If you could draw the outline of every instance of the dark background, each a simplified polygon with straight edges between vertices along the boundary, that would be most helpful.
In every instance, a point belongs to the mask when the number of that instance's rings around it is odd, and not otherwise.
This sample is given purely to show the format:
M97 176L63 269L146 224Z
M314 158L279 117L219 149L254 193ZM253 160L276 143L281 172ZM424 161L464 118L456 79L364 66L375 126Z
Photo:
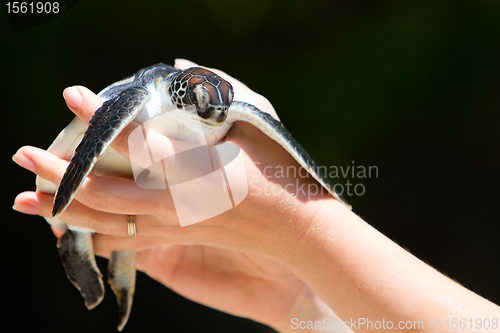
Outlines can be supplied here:
M287 127L322 166L378 166L378 178L332 179L338 183L362 183L366 189L365 195L348 197L354 211L376 228L422 259L467 287L496 303L500 303L499 225L500 113L500 4L496 1L257 1L192 1L68 1L64 14L35 27L33 15L8 19L5 7L0 12L0 41L2 140L4 205L3 210L1 284L2 326L13 332L114 332L116 323L115 300L108 288L104 302L93 311L87 311L77 291L67 280L58 259L55 237L41 218L19 214L10 209L16 193L34 189L34 175L14 165L9 159L21 145L48 146L59 132L73 117L62 99L62 90L69 85L82 84L96 92L141 68L158 62L173 63L174 58L181 57L226 71L269 99ZM180 332L210 331L227 332L268 332L266 327L197 305L173 293L139 272L134 307L125 332L151 331ZM105 273L106 260L100 259L99 264Z

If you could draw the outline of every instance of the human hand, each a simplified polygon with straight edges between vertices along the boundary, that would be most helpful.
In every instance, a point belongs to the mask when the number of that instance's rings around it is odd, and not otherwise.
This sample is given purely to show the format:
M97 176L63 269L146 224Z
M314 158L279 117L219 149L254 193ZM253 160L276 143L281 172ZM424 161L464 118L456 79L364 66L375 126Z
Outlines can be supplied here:
M263 174L262 166L292 165L298 167L294 160L280 147L258 130L247 124L235 123L225 140L235 142L243 149L247 177L259 188L269 188L273 196L257 196L250 193L247 199L230 211L206 221L184 228L179 227L172 202L167 191L156 191L141 189L131 180L114 177L101 177L89 176L77 195L73 204L59 218L70 224L94 229L98 232L94 237L95 252L106 255L109 251L131 249L138 251L137 264L139 268L185 297L226 312L245 317L285 330L294 312L304 311L304 303L324 314L329 311L307 286L286 268L275 262L290 254L290 244L299 239L305 223L314 216L315 208L309 208L311 202L284 190L284 186L291 179L271 179ZM57 185L67 166L67 162L42 150L25 147L20 149L15 158L18 163ZM65 90L65 97L71 110L86 123L102 102L98 97L82 86ZM50 217L53 195L25 191L16 198L16 210ZM277 117L269 102L237 81L218 71L235 87L235 100L246 101ZM125 214L137 214L138 237L134 239L127 238ZM119 152L127 156L126 132L111 145ZM196 65L183 60L175 63L180 69Z

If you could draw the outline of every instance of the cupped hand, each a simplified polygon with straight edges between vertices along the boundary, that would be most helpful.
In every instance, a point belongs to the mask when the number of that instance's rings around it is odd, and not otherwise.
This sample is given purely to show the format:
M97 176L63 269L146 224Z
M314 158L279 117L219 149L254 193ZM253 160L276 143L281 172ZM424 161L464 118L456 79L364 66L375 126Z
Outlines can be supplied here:
M305 303L321 303L306 285L286 268L280 264L285 256L293 256L293 244L300 241L318 209L317 200L333 200L326 195L309 200L287 189L300 184L314 182L309 178L275 177L267 171L283 166L299 167L297 163L277 144L257 129L245 123L236 122L226 138L241 147L250 189L247 198L233 209L203 222L180 228L169 190L149 190L138 187L133 180L113 176L99 177L91 175L85 181L72 204L59 218L66 223L95 230L94 251L105 256L111 251L132 249L138 251L137 267L180 294L195 301L235 315L246 317L279 328ZM17 163L58 186L68 162L43 150L32 147L22 147L13 158ZM86 123L103 101L85 87L73 87L65 90L64 95L69 108ZM15 199L15 209L21 212L50 217L53 195L37 192L23 192ZM277 118L271 103L225 73L211 69L231 82L235 90L235 99L253 104ZM127 129L115 141L111 147L128 158ZM133 239L127 237L126 214L136 214L138 237ZM185 60L177 60L176 67L183 69L197 65Z

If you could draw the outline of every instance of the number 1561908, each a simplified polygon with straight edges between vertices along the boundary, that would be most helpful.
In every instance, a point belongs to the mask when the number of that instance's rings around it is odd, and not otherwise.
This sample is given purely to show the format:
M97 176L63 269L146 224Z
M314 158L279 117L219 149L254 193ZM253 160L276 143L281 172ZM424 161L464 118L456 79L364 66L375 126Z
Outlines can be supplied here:
M58 2L6 2L7 10L7 14L32 14L36 13L41 14L43 13L48 14L59 13L60 9Z
M491 329L495 330L499 328L498 318L477 318L474 320L471 318L468 319L464 318L446 318L446 323L447 329L478 329L476 330L484 329L486 330Z

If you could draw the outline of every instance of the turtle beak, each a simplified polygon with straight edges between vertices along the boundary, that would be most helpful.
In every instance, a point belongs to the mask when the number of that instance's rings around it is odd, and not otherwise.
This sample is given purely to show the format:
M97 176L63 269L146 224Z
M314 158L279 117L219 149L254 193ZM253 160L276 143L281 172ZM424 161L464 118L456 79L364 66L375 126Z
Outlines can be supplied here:
M228 113L228 107L220 105L218 106L210 106L202 112L198 111L198 115L201 121L206 124L212 127L217 127L221 125L226 120Z
M214 107L214 111L212 117L217 123L221 124L226 120L228 113L228 107L226 106L217 106L219 107Z

